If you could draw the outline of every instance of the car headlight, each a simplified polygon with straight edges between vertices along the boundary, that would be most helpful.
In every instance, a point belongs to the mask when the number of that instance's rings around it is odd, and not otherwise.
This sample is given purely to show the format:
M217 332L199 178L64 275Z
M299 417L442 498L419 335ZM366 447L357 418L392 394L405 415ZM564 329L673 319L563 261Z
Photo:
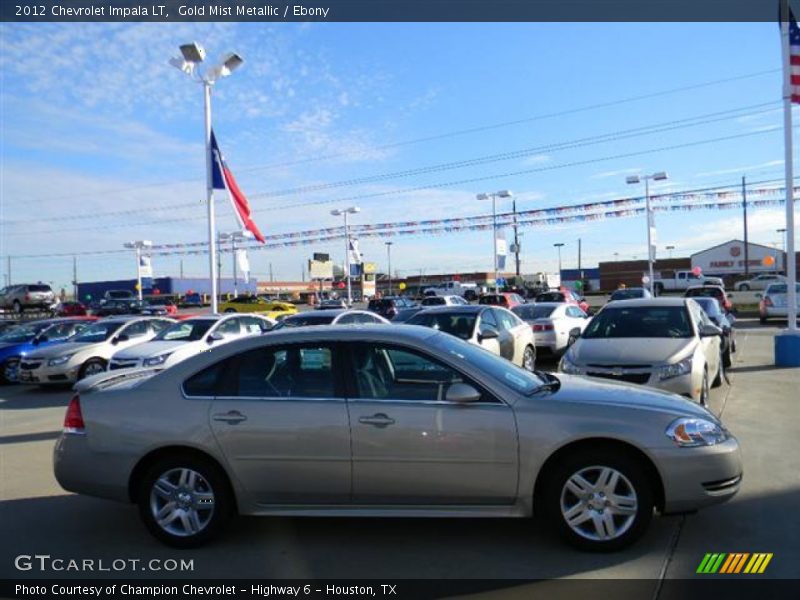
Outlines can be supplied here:
M66 355L54 358L48 360L48 366L55 366L62 365L68 362L75 354Z
M710 446L724 442L730 438L730 433L722 426L718 423L702 418L679 418L669 425L665 432L666 436L679 446L684 447Z
M143 359L143 366L148 367L157 366L162 364L166 362L171 353L166 353L161 355Z
M580 375L585 373L585 369L578 366L573 362L572 358L573 358L571 350L563 356L559 366L560 370L565 374Z
M692 369L692 358L688 358L681 361L663 366L658 369L658 374L659 380L665 380L691 373Z

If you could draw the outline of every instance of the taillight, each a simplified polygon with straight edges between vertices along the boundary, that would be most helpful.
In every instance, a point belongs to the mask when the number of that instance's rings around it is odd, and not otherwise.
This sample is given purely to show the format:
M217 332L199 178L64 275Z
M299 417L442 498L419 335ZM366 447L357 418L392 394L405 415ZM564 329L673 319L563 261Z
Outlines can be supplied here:
M26 293L25 297L25 301L30 301L30 294Z
M534 332L553 331L554 329L554 325L552 324L533 324L532 328Z
M85 427L80 406L80 399L78 393L71 398L68 406L64 421L64 433L73 434L85 434Z
M771 306L773 306L773 303L770 297L768 296L767 295L764 299L764 305L768 307Z

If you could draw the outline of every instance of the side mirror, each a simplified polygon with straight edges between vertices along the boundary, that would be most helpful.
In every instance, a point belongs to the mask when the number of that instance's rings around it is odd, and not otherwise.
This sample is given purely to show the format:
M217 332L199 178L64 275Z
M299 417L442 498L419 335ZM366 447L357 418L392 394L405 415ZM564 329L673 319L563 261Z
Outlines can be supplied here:
M216 332L209 334L206 339L207 343L212 344L216 341L219 341L224 339L224 337L221 333L217 332Z
M723 333L721 329L713 325L703 325L700 329L700 337L703 338L708 337L721 336Z
M121 333L111 340L113 345L117 345L118 343L127 341L130 339L128 335L123 333Z
M497 339L499 336L498 331L490 327L486 327L481 329L478 336L478 341L481 342L488 339Z
M481 396L480 392L470 385L465 383L453 383L448 389L445 396L445 401L456 403L471 403L480 400Z

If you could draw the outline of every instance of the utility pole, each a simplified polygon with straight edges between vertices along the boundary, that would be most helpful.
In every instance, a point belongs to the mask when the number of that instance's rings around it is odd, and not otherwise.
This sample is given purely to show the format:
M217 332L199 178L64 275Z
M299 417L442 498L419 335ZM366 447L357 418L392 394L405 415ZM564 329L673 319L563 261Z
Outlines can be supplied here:
M514 242L515 250L515 273L518 279L521 275L520 256L520 252L518 234L518 229L516 205L516 201L515 197L512 201L513 219Z
M744 233L744 252L745 276L749 275L749 252L748 233L747 210L746 180L744 175L742 178L742 197Z
M77 257L73 255L73 275L72 279L73 289L73 296L75 301L78 302L78 292L77 269Z
M9 254L7 257L7 284L9 287L12 283L12 274L11 261L11 257Z
M579 272L581 269L581 258L582 246L582 242L581 238L578 238L578 258L577 265Z
M180 259L180 279L183 279L184 277L184 268L183 259Z

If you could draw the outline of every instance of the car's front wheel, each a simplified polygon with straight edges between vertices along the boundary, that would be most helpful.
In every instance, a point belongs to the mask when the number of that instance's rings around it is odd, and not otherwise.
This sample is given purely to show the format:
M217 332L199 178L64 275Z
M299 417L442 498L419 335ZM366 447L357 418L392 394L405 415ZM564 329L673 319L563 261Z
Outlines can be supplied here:
M560 461L551 473L545 487L544 499L548 521L568 543L582 550L595 551L616 551L627 547L644 533L652 516L654 505L653 493L646 473L640 461L622 452L607 449L593 452L584 451L573 454Z
M232 513L232 501L224 475L213 463L190 455L164 458L152 465L142 480L138 495L139 514L151 534L168 545L180 548L196 547L208 541L220 533Z
M748 291L750 290L750 286L746 284L743 284L738 287L739 291Z
M524 351L522 359L522 367L529 372L533 372L535 368L536 353L534 347L530 346L527 346Z
M91 358L84 363L81 368L78 375L78 379L82 379L105 372L107 364L105 360L98 358Z
M5 383L15 383L18 379L18 371L20 362L19 358L13 357L3 362L0 368L0 382Z

